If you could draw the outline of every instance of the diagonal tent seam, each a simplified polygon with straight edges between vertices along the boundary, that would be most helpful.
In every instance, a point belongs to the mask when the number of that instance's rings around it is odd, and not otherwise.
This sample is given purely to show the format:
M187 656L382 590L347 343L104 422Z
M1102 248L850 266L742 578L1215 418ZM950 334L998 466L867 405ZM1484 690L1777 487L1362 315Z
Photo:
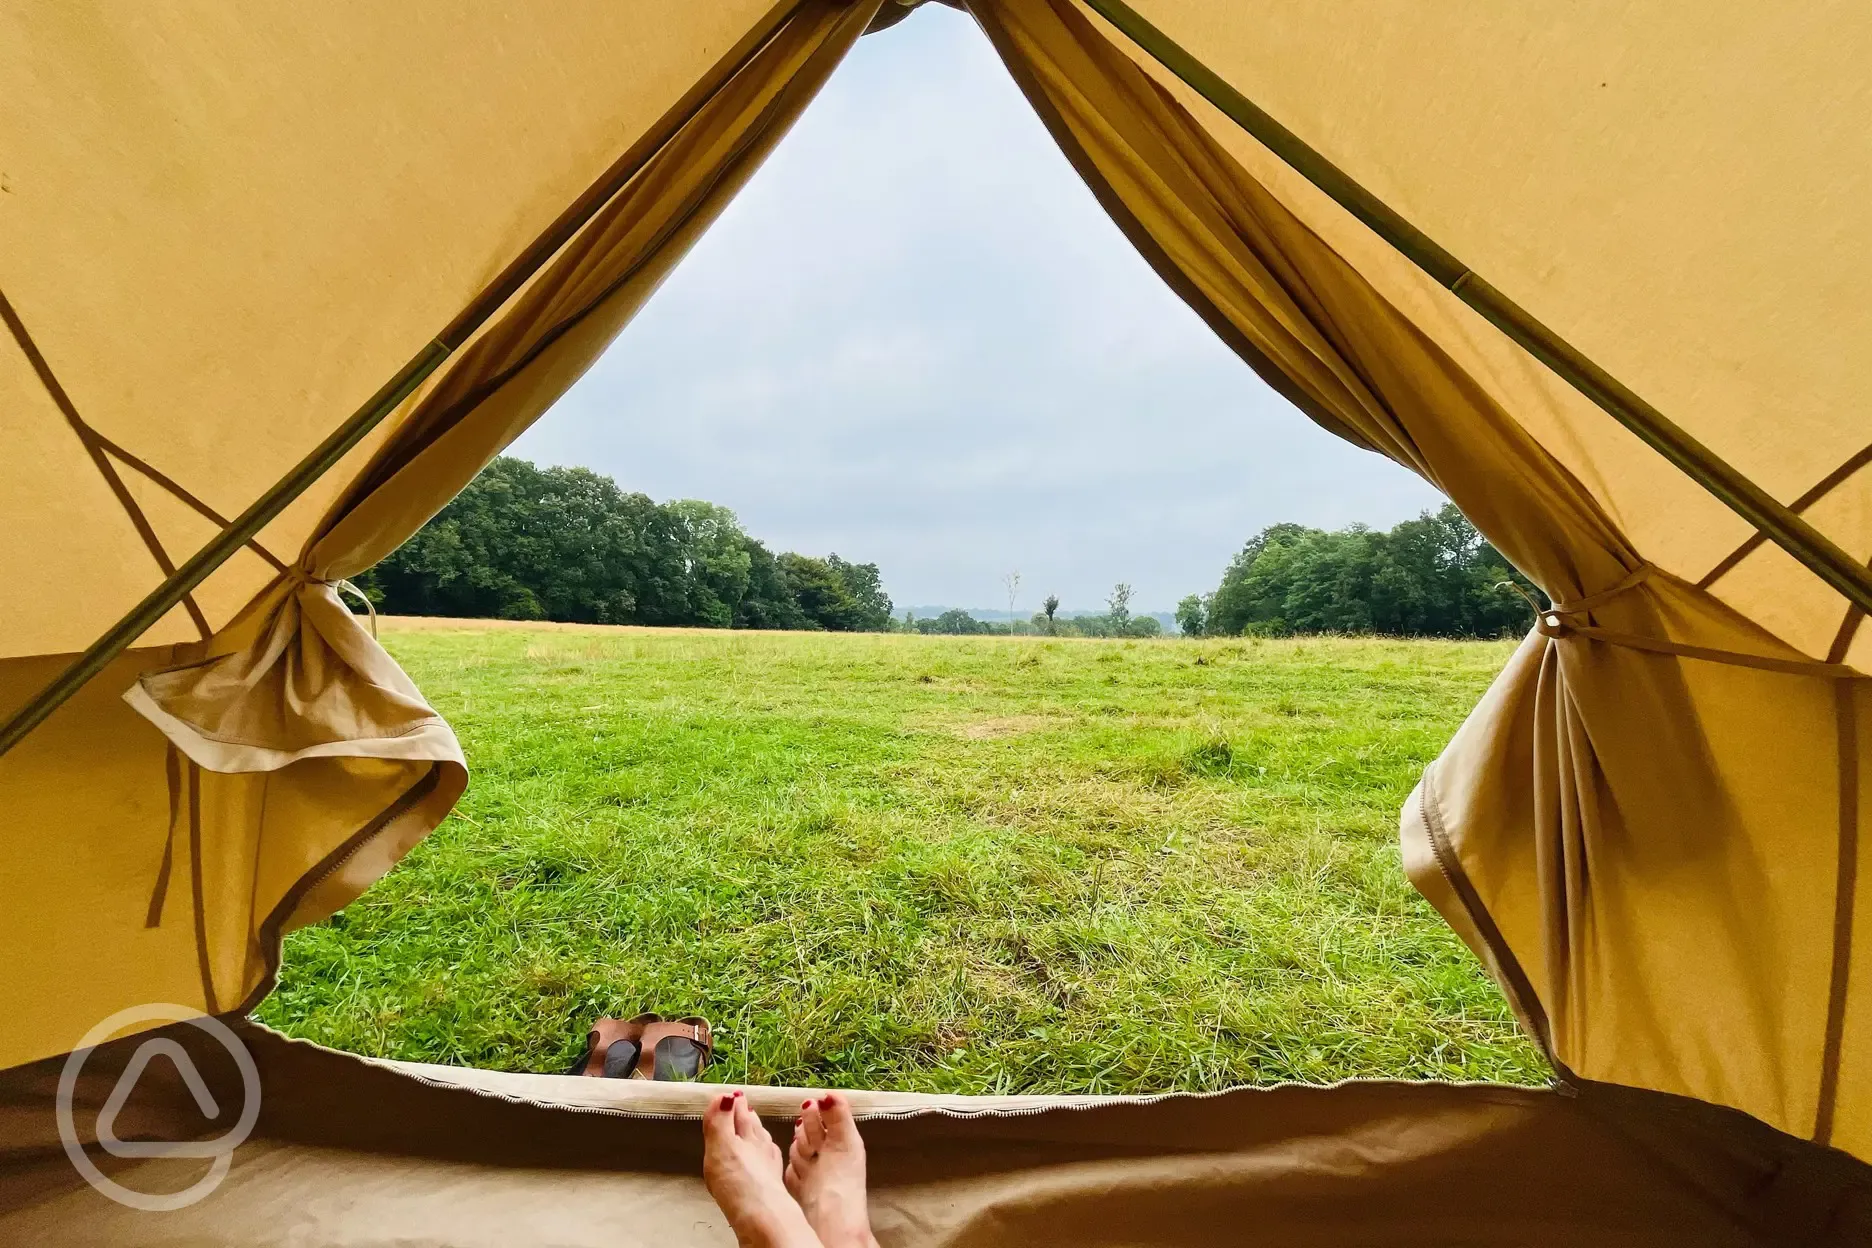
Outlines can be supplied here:
M84 421L4 292L0 290L0 320L4 320L12 336L32 367L37 378L83 446L167 581L175 576L176 566L145 515L132 496L106 453L105 440ZM213 631L191 593L182 595L182 603L203 640L209 639ZM166 477L160 484L168 484Z
M231 523L227 518L162 472L110 439L92 431L100 448L121 463L137 472L206 519L220 529L226 529ZM288 566L256 538L248 540L247 547L277 572L284 573Z
M1791 511L1801 513L1813 506L1872 462L1872 444L1851 456L1788 505ZM1695 583L1697 588L1706 590L1733 569L1767 540L1766 535L1758 531L1741 543Z
M1849 609L1839 628L1828 654L1828 662L1843 663L1847 654L1866 615L1864 610L1855 605Z
M1792 511L1800 513L1811 507L1872 463L1872 444L1847 459L1789 505ZM1827 653L1828 662L1844 663L1867 609L1857 602L1849 604ZM1767 538L1759 529L1695 583L1698 589L1708 590L1764 544Z
M803 7L807 0L779 0L765 17L478 295L360 408L178 569L166 566L167 578L0 727L0 755L4 755L217 569L412 395L431 374L484 325L684 128L737 72L747 65ZM328 522L381 482L374 468L329 516ZM413 456L421 444L392 447L386 461L400 452ZM0 300L9 325L24 335L9 306ZM394 462L381 478L395 473ZM212 636L203 620L203 637Z
M1589 359L1321 155L1120 0L1083 0L1083 3L1419 268L1748 522L1857 607L1872 611L1872 571Z

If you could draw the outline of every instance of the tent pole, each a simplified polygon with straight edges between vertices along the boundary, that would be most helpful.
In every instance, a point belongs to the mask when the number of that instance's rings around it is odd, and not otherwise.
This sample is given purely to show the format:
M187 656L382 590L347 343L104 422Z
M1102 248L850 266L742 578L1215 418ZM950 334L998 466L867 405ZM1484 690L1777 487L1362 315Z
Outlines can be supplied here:
M1872 613L1872 571L1508 298L1196 59L1121 0L1084 0L1085 4L1437 282L1450 291L1550 369L1857 606Z
M0 756L4 754L133 643L326 472L393 411L445 360L464 343L607 203L715 96L724 84L747 65L797 11L805 0L778 0L761 22L569 207L443 330L352 416L218 535L167 578L0 727Z

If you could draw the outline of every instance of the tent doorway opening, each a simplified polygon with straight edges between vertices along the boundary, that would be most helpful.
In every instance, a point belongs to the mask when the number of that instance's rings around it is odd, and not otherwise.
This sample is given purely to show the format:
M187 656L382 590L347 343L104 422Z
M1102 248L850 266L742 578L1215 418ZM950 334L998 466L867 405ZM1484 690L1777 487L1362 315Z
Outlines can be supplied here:
M1527 622L1517 597L1501 619L1442 626L1495 639L1294 636L1278 621L1179 622L1178 600L1213 594L1242 545L1271 526L1388 528L1442 502L1434 488L1393 462L1324 435L1236 356L1134 251L1059 151L969 18L931 5L909 23L861 41L771 157L621 336L564 398L407 545L358 581L392 618L382 640L462 739L474 779L456 814L372 890L326 921L288 936L280 985L258 1016L287 1033L376 1057L512 1070L564 1070L595 1016L705 1014L716 1027L715 1079L958 1093L1137 1094L1375 1077L1544 1082L1548 1070L1484 970L1404 877L1395 811L1509 655ZM787 613L831 555L880 570L884 618ZM1372 572L1374 555L1294 583L1296 598ZM1323 627L1356 635L1374 627L1342 605Z

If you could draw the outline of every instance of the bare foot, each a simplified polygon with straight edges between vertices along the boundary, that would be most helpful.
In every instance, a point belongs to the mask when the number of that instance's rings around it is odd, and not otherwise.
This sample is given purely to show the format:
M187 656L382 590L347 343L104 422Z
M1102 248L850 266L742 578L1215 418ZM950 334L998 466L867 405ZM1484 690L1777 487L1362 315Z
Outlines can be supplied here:
M803 1105L785 1170L785 1182L825 1248L879 1248L868 1219L865 1150L847 1098L834 1091Z
M705 1149L703 1172L705 1184L734 1231L741 1248L823 1248L800 1207L789 1194L782 1176L781 1154L741 1091L711 1099L703 1118Z

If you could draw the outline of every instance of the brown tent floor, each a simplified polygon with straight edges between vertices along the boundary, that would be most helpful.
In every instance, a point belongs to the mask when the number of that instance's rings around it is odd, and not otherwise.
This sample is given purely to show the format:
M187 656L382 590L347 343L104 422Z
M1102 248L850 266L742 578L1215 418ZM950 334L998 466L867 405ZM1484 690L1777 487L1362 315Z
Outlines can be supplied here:
M1360 1081L1331 1087L1283 1086L1168 1098L946 1097L857 1092L872 1161L875 1224L884 1245L1211 1244L1860 1244L1872 1242L1872 1167L1692 1101L1591 1085L1578 1090ZM700 1183L700 1108L715 1087L475 1071L358 1059L236 1022L259 1067L264 1099L258 1128L219 1189L189 1209L159 1214L125 1210L85 1186L62 1151L50 1105L62 1061L38 1062L0 1077L7 1163L0 1184L0 1244L401 1245L732 1243L732 1237ZM194 1107L167 1062L154 1062L116 1123L116 1135L176 1138ZM118 1181L142 1191L179 1190L204 1172L204 1161L99 1159ZM78 1084L78 1128L87 1130L136 1038L97 1049ZM191 1027L166 1032L189 1049L223 1105L239 1102L233 1065ZM791 1089L751 1089L756 1105L785 1139L800 1095Z

